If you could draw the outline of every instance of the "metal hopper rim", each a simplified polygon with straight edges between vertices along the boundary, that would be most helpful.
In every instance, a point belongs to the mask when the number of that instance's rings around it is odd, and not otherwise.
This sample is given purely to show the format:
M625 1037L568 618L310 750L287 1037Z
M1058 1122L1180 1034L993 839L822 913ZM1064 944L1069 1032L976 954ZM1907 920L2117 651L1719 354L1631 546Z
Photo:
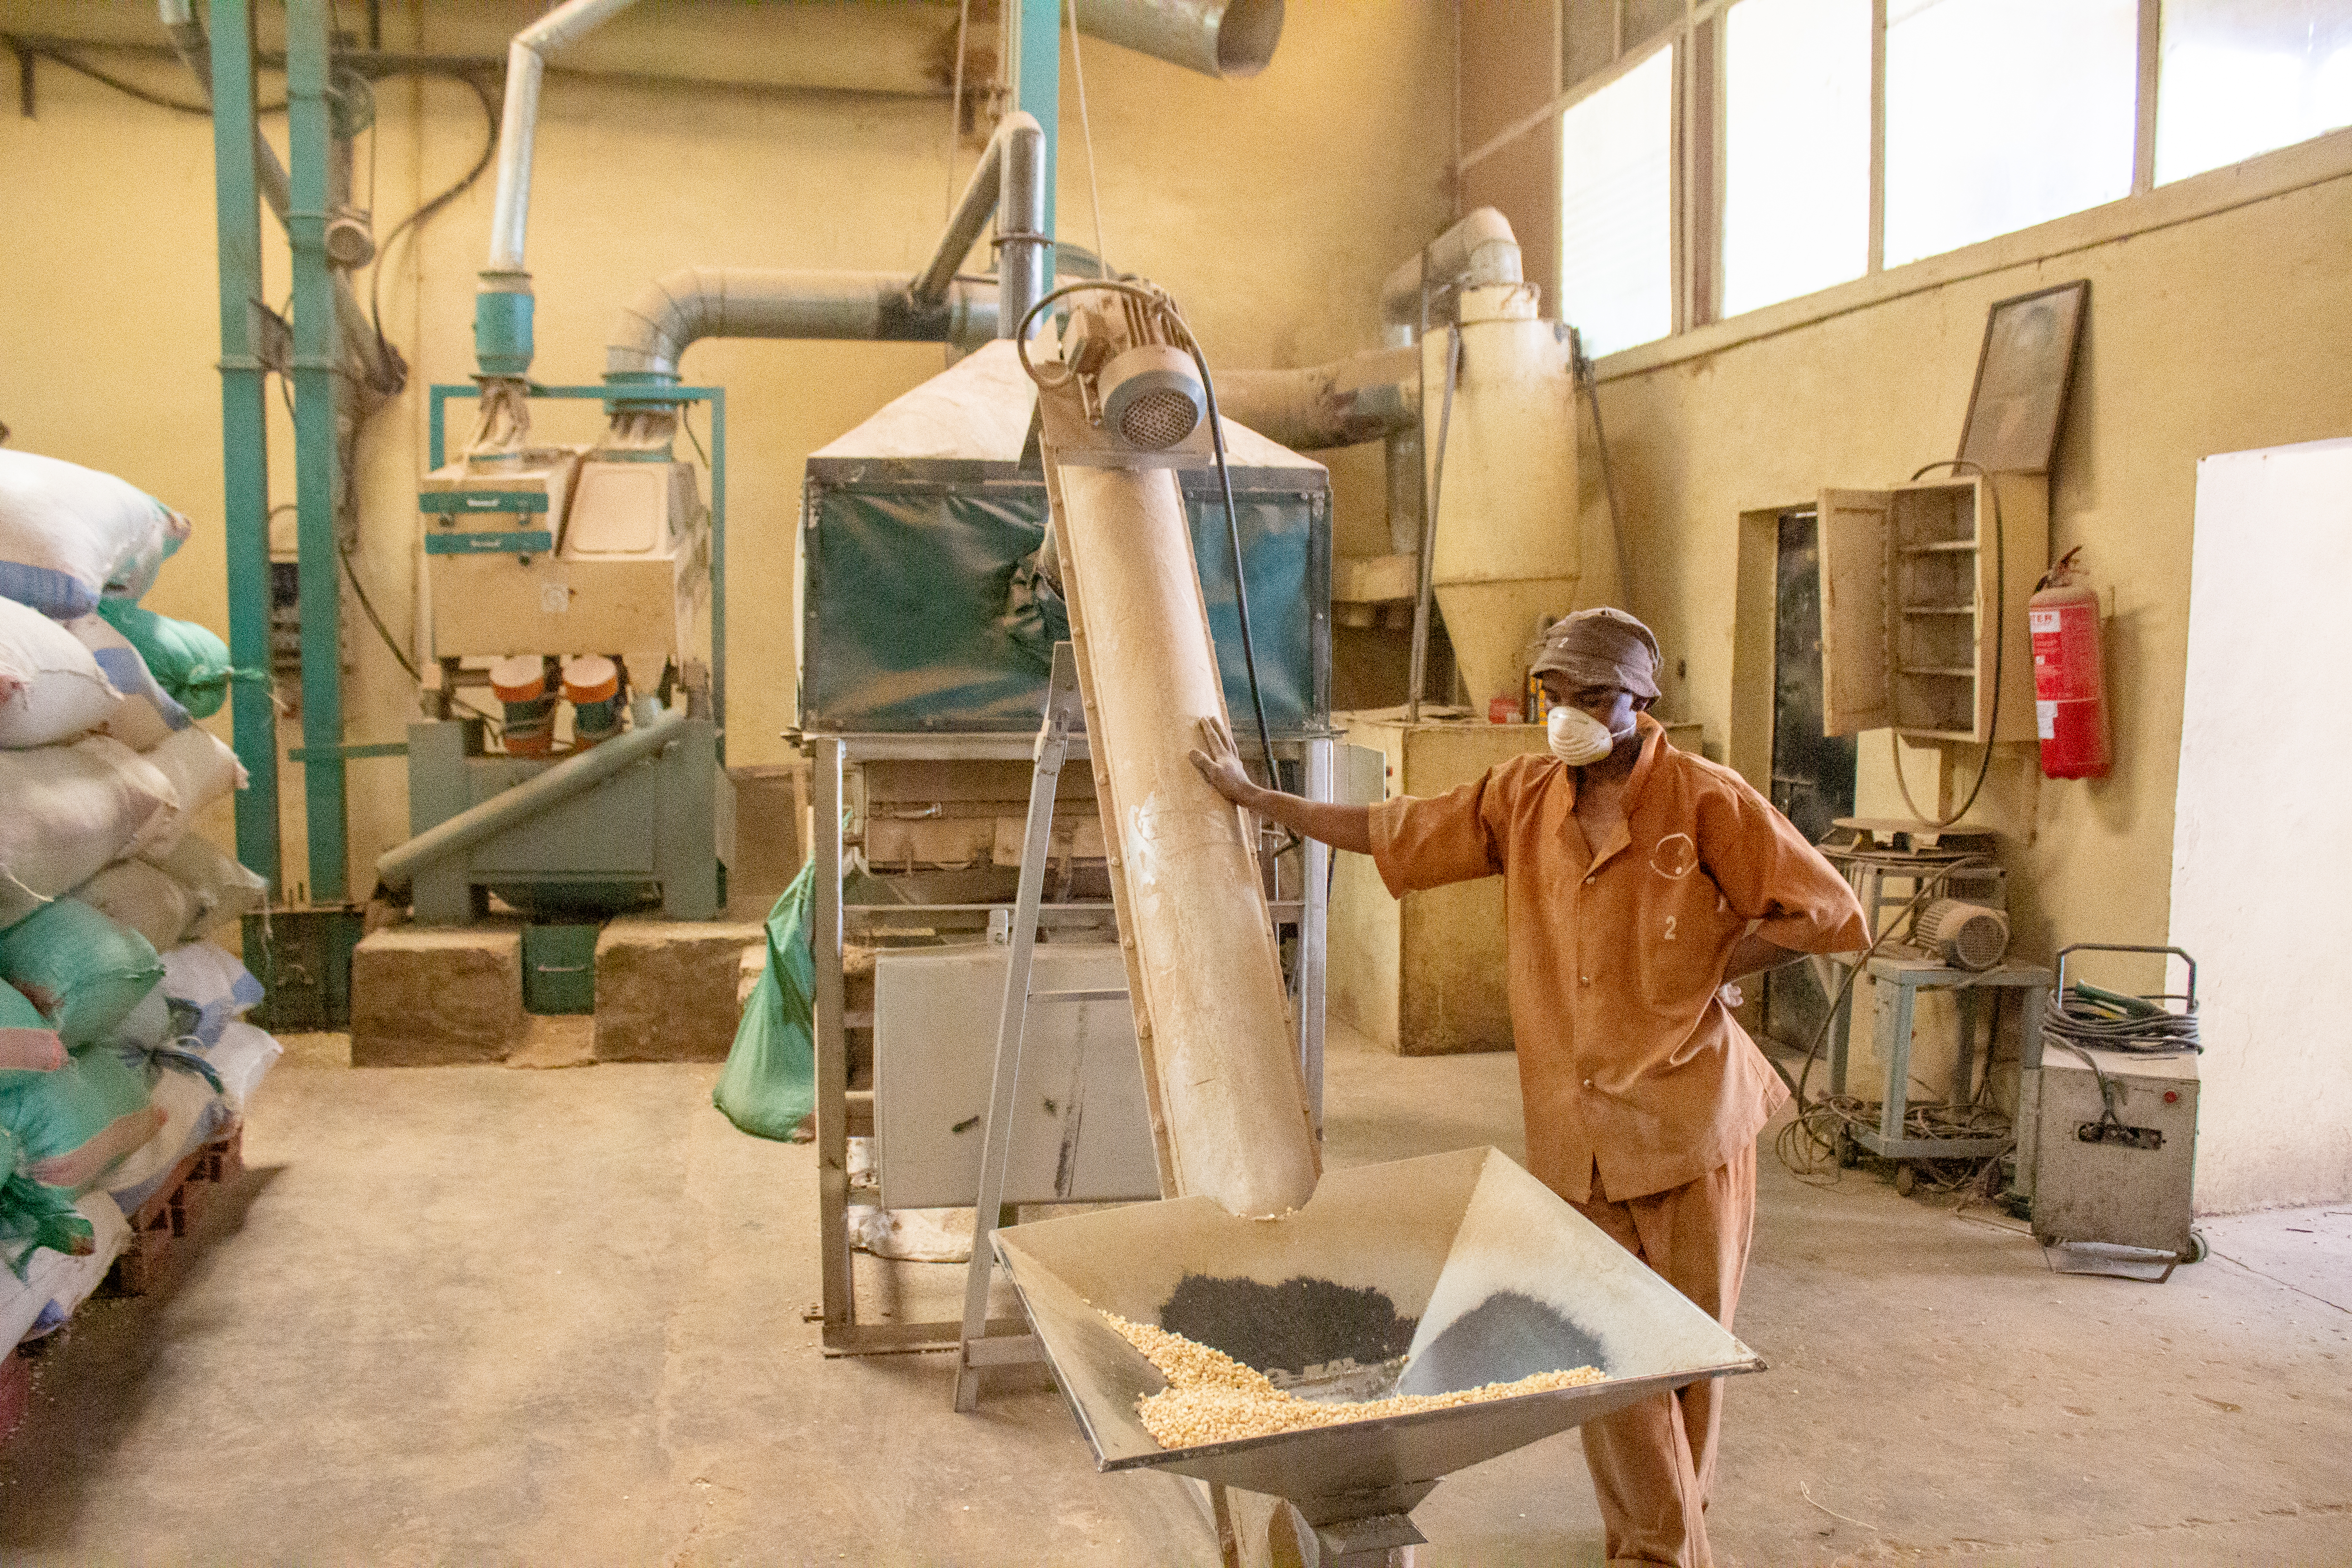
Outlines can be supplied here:
M1768 1365L1760 1356L1685 1371L1605 1380L1601 1383L1504 1396L1466 1405L1180 1448L1107 1460L1086 1403L1068 1386L1052 1356L1045 1358L1056 1385L1095 1453L1098 1473L1167 1467L1172 1463L1213 1459L1263 1451L1302 1439L1341 1433L1362 1435L1408 1429L1499 1408L1522 1407L1527 1402L1592 1400L1602 1391L1640 1396L1680 1387L1706 1378L1765 1371ZM1148 1358L1122 1341L1123 1350L1167 1384ZM1013 1282L1031 1322L1038 1318L1016 1276Z

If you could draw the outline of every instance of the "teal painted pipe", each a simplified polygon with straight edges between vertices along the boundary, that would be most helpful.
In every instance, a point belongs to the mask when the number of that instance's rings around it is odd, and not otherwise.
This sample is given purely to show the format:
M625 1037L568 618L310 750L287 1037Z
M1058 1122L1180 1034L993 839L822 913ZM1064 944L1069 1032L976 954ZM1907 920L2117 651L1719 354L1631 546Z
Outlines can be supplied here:
M482 375L520 378L528 374L534 354L533 328L534 302L526 276L520 291L480 291L476 296L474 330L478 366Z
M264 373L251 340L252 301L262 297L252 59L249 49L249 0L215 0L210 73L214 109L225 476L223 513L232 662L242 668L269 668L270 577L268 533L268 492ZM278 890L280 887L278 749L274 704L268 686L241 682L232 684L232 737L249 784L235 796L236 858Z
M287 224L292 262L298 559L303 742L314 759L304 763L310 898L314 902L341 902L348 891L346 800L341 705L339 562L335 500L338 489L336 437L336 321L334 284L325 248L331 130L328 96L330 0L287 0L290 205Z
M1062 0L1009 0L1007 24L1017 31L1012 42L1015 68L1014 108L1033 116L1044 132L1042 230L1049 243L1042 248L1042 277L1049 281L1055 276L1051 241L1055 234L1055 193L1057 166ZM1004 336L1011 334L1012 327L1000 328Z
M683 706L667 710L620 736L560 762L524 784L499 793L384 853L376 862L377 878L384 889L395 894L408 889L420 868L470 848L598 784L631 764L650 757L674 740L688 717Z

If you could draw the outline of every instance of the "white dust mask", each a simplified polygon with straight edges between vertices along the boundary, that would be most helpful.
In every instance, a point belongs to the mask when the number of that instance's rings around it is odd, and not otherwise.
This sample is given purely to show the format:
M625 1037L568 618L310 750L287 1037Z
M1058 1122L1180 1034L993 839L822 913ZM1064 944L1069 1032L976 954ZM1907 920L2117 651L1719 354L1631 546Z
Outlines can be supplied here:
M1548 741L1550 752L1570 766L1583 766L1608 757L1620 738L1600 721L1580 709L1566 705L1552 707L1547 720Z

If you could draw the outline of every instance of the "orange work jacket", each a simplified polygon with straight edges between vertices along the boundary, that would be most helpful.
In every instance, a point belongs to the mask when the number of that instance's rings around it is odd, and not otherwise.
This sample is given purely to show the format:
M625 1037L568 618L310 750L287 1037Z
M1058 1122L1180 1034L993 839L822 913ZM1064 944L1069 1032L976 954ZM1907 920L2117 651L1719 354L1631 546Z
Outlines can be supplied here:
M1655 720L1639 718L1642 749L1623 796L1624 826L1594 853L1574 818L1577 771L1548 754L1514 757L1440 797L1396 797L1371 808L1372 858L1392 895L1496 874L1505 877L1509 1001L1520 1074L1529 1169L1565 1200L1622 1199L1662 1192L1711 1173L1754 1139L1788 1091L1717 995L1730 952L1748 929L1785 948L1810 952L1856 952L1868 944L1864 913L1846 881L1776 809L1733 771L1671 747Z

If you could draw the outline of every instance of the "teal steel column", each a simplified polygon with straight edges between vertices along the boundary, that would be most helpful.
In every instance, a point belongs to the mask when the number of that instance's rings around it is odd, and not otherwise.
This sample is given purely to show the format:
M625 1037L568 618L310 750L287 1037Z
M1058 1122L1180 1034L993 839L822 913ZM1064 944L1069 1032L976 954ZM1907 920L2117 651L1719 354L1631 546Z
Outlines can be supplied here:
M1062 0L1008 0L1012 25L1015 29L1013 108L1033 114L1044 132L1044 227L1049 239L1055 234ZM1045 284L1050 291L1055 276L1053 250L1050 245L1045 249Z
M265 372L253 349L254 310L262 294L254 132L255 106L248 0L214 0L210 42L215 166L225 489L223 515L232 662L240 668L268 669L270 599ZM236 856L240 862L279 888L280 860L276 716L270 692L264 684L232 682L231 708L235 747L250 782L235 798Z
M288 0L289 140L291 183L287 226L292 259L295 409L302 710L310 899L314 903L341 902L347 894L345 766L342 757L339 567L335 500L338 484L335 429L337 325L333 281L325 249L331 131L328 96L330 0Z
M726 404L724 388L713 387L709 392L712 433L710 464L712 475L710 575L712 644L712 702L714 721L718 728L718 761L723 769L727 756L726 464ZM682 418L687 405L680 405Z

